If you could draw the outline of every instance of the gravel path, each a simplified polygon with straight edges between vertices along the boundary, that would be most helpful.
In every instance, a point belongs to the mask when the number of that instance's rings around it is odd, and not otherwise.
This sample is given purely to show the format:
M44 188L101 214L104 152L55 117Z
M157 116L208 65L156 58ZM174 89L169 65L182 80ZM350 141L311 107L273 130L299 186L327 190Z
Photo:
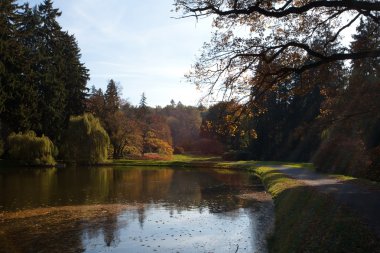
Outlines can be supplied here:
M349 208L357 214L377 235L380 239L380 191L379 187L369 187L351 182L350 180L343 181L323 174L317 173L307 169L297 168L291 168L284 166L270 166L293 178L301 181L307 185L315 187L319 191L333 196L339 204Z

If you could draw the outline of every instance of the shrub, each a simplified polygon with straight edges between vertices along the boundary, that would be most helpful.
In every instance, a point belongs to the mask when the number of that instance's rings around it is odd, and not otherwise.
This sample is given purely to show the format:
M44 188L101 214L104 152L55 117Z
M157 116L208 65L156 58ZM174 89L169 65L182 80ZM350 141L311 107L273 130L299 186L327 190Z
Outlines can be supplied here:
M54 146L52 142L47 136L37 137L35 132L31 131L27 131L29 132L16 134L14 133L10 134L8 138L9 148L9 154L12 159L17 160L27 165L54 165L55 163L53 156L57 154L56 148Z
M146 146L153 152L155 152L162 155L169 156L169 157L173 155L173 149L170 144L163 140L156 138L148 138L146 141Z
M357 138L349 138L345 136L341 135L337 135L323 142L315 154L313 158L313 162L316 166L318 171L331 173L344 174L359 177L368 177L368 168L370 164L370 158L366 152L365 144L361 139Z
M247 151L237 150L231 150L229 151L224 153L222 156L223 159L229 161L250 160L252 156L252 154L251 153Z
M200 154L211 155L222 155L224 151L224 145L220 142L216 140L212 139L207 139L205 138L198 141L197 142L197 149L202 153Z
M177 145L174 149L174 154L184 154L185 151L183 147L179 147Z
M108 134L101 125L99 119L95 118L92 114L85 114L80 116L72 116L69 122L68 129L65 131L64 138L61 150L63 157L66 161L82 164L95 164L103 162L107 160L110 141Z

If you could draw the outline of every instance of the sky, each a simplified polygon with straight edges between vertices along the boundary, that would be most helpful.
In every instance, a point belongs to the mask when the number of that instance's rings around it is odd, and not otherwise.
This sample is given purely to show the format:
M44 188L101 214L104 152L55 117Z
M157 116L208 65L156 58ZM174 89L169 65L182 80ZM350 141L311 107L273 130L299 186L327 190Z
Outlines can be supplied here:
M197 22L194 18L176 19L171 17L178 17L179 13L172 12L174 0L146 0L142 1L128 0L53 0L54 6L62 11L59 22L63 29L76 37L82 56L81 60L90 71L89 89L92 85L105 90L109 80L113 79L122 87L122 97L137 106L144 91L149 106L164 106L170 103L171 98L176 102L180 101L186 105L197 105L203 93L196 89L195 85L187 82L184 76L191 68L200 52L203 43L209 41L211 36L211 20L201 20ZM42 2L42 0L19 1L19 3L28 2L33 6Z

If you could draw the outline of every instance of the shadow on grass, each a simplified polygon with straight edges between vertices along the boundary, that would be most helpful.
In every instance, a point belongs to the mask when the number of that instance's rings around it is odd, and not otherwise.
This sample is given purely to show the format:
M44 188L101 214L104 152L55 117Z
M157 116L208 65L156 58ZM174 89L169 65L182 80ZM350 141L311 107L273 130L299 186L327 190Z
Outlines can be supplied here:
M305 185L296 180L290 178L272 168L259 167L257 172L264 182L269 192L274 196L276 219L275 230L272 237L269 240L269 252L283 253L294 252L364 252L380 252L380 245L375 233L352 212L343 205L338 202L330 195L319 192L313 187ZM327 187L338 187L332 184Z

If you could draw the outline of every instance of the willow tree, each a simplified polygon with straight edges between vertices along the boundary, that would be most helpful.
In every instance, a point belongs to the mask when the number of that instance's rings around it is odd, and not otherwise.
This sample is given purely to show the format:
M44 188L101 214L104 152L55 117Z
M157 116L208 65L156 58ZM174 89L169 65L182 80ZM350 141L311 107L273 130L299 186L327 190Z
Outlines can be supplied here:
M216 31L210 42L205 44L202 53L188 76L189 80L197 85L208 89L211 96L217 93L225 98L245 99L250 106L259 106L265 93L276 89L293 79L302 79L317 68L338 61L376 57L380 57L380 48L365 49L358 51L352 51L348 43L344 43L345 38L344 33L353 29L361 18L373 21L376 25L375 30L380 28L380 2L376 0L223 0L175 0L176 11L180 12L181 17L195 17L199 19L209 17L213 18L213 25ZM324 43L314 43L317 39ZM334 46L339 50L329 50Z
M95 118L92 114L86 114L79 116L71 116L68 127L64 135L64 140L61 148L61 152L64 159L70 162L75 162L79 164L97 164L106 161L108 156L107 150L109 146L110 142L109 136L100 123L99 119Z
M8 137L9 151L11 158L27 165L54 165L55 163L54 156L57 154L55 146L49 138L45 136L38 137L35 132L31 131L27 131L29 132L15 134L14 132Z

